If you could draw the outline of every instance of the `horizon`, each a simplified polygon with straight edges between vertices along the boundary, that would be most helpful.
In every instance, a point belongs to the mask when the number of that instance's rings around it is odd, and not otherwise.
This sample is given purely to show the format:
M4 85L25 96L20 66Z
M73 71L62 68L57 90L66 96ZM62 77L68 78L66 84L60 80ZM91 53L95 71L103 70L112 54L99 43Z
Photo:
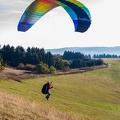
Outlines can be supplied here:
M15 45L6 44L2 45L0 43L0 48L4 46L5 45L5 46L9 45L11 47L12 46L16 48L16 47L20 46L24 48L25 49L27 49L28 47L33 48L31 47L36 48L40 48L38 49L44 48L46 50L52 50L57 49L61 49L74 48L97 48L95 47L100 48L105 48L103 47L108 48L120 47L120 46L81 46L83 47L79 46L71 46L67 47L53 48L48 48L40 47L42 48L35 46L29 46L26 48L24 46L20 45L14 46Z
M111 48L116 47L120 47L120 46L85 46L81 47L77 46L79 47L75 46L77 47L68 47L56 48L50 48L53 49L58 49L71 48L92 48L99 47L97 48L104 47ZM49 48L48 47L48 49L49 49Z
M120 46L115 46L111 47L103 46L95 47L97 46L87 47L70 47L58 48L46 49L43 47L44 48L34 47L29 47L29 46L26 48L24 48L24 47L20 45L15 47L16 46L11 45L13 46L10 45L9 44L5 45L5 46L9 45L10 47L14 47L15 50L17 47L21 47L26 51L28 48L33 49L31 48L35 49L33 48L37 49L35 48L40 49L44 49L46 53L47 52L50 52L54 55L63 55L65 51L75 52L79 52L85 55L91 55L93 57L95 55L105 55L103 54L108 55L116 55L120 57ZM0 44L0 49L2 50L4 46L4 44L2 47Z

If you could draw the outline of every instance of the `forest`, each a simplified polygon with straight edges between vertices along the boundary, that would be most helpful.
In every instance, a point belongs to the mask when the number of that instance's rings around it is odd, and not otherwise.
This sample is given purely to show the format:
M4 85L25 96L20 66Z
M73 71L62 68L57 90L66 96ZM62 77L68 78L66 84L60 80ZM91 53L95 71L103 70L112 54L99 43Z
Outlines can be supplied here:
M11 46L8 44L9 45L4 45L4 46L0 48L0 68L2 69L4 66L15 67L18 69L22 69L34 71L38 73L55 73L56 70L66 70L64 71L75 68L87 67L96 66L104 64L104 61L101 59L91 59L91 57L89 56L87 56L79 52L77 52L65 51L63 55L52 55L51 52L45 52L44 48L38 49L40 48L34 47L30 48L29 46L26 50L21 46L16 46L18 47Z

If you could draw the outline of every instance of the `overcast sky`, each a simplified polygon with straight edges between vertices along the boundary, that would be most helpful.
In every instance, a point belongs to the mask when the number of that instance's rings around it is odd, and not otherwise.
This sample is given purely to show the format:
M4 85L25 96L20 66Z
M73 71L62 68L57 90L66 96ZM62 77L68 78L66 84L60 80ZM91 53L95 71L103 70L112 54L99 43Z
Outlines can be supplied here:
M18 32L17 30L17 26L20 19L23 13L27 7L33 0L0 0L0 45L9 44L15 46L21 45L25 48L29 47L27 46L33 47L37 47L41 48L44 47L45 49L52 48L74 47L82 47L103 46L120 46L120 18L119 14L120 10L119 4L120 6L120 0L114 0L116 1L110 0L80 0L90 11L92 19L92 23L90 27L87 32L83 33L74 32L74 26L71 19L64 9L61 7L56 8L51 11L41 18L29 31L25 32Z

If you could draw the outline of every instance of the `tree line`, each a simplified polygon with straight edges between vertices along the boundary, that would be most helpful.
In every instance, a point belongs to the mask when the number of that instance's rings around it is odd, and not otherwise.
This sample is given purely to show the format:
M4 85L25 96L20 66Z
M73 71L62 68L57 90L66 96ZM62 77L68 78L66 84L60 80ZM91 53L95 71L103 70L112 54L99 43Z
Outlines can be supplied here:
M87 67L101 65L103 64L103 60L101 59L91 59L91 56L89 55L85 55L79 52L77 52L65 51L63 55L52 55L50 51L46 52L45 52L44 48L38 49L40 48L34 47L30 48L29 46L26 50L21 46L18 46L16 47L8 45L4 45L1 49L0 47L0 66L7 66L16 67L19 69L24 69L37 71L39 73L48 73L55 72L56 69L63 70L68 70L72 68L76 68Z
M45 53L45 51L43 47L42 49L31 47L33 48L28 47L26 51L22 46L17 46L16 48L12 46L8 45L4 45L0 50L0 55L3 59L4 64L6 64L10 66L15 67L19 65L19 63L28 64L26 63L35 65L38 64L42 61L44 63L48 64L50 66L52 63L53 55L49 52Z
M77 52L65 51L63 55L63 59L66 59L70 61L70 68L75 68L88 67L102 65L104 63L102 59L91 59L91 56L89 55L85 55L79 52Z
M93 58L120 58L120 55L110 54L101 54L97 55L99 54L95 54L94 53Z

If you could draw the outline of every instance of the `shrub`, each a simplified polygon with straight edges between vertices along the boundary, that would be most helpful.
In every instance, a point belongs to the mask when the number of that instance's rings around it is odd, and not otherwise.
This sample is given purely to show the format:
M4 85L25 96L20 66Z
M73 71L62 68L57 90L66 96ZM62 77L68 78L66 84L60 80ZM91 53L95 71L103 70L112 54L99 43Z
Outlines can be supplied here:
M98 59L97 61L97 65L103 65L103 63L104 63L102 59Z
M1 57L0 58L0 71L4 69L3 64L2 66L3 61Z
M70 71L70 67L68 66L67 66L63 68L63 71Z
M50 73L50 69L49 69L47 64L41 62L41 63L35 66L35 70L37 73L46 74Z
M23 63L19 63L19 66L18 64L17 69L22 69L22 71L25 67Z
M52 74L56 74L56 68L54 66L50 66L50 73Z
M1 64L0 62L0 70L1 72L4 68Z
M35 67L35 65L30 64L26 64L25 66L25 70L28 70L33 71Z

